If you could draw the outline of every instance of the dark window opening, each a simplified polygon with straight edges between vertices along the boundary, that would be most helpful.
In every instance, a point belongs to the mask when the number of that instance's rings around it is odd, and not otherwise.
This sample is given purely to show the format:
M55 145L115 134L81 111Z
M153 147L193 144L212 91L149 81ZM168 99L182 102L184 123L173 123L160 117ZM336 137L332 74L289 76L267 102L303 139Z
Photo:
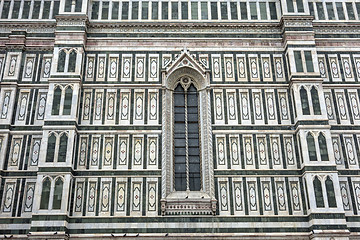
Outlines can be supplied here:
M176 191L185 191L188 189L191 191L199 191L201 186L200 181L200 150L199 135L198 112L198 93L195 87L191 84L187 91L179 83L174 92L174 132L175 154L174 152L175 160L175 187ZM189 184L186 182L188 177Z

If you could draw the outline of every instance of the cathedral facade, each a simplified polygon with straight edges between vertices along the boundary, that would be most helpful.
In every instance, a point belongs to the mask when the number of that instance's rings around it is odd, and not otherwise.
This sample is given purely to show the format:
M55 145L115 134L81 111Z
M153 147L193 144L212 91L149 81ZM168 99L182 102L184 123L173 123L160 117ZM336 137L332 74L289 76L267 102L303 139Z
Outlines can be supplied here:
M186 239L292 239L340 240L360 239L360 36L360 2L355 0L42 0L0 0L0 238L31 239Z

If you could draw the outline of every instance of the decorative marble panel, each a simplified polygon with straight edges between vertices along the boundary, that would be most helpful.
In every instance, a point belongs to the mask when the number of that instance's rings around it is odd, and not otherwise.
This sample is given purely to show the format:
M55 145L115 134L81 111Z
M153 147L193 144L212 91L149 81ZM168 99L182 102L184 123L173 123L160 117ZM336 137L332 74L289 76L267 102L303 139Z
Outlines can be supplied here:
M43 62L42 79L43 78L45 79L50 77L51 70L52 58L50 57L45 57L44 55Z
M215 81L222 81L222 74L221 69L222 69L220 56L216 55L212 55L212 80Z
M17 167L19 163L21 154L22 142L22 138L18 138L14 137L12 140L12 145L10 154L9 159L9 166L15 166Z
M105 181L101 183L101 204L100 211L103 212L109 213L110 211L111 192L111 182L107 181Z
M116 100L116 92L108 92L107 95L107 102L106 109L107 107L106 116L107 120L115 120L115 116Z
M111 81L117 81L118 79L118 73L119 63L119 59L117 55L110 55L109 58L109 67L108 80Z
M258 58L254 56L250 56L252 57L249 57L250 68L250 72L251 80L254 81L259 81L260 79L259 75Z
M356 181L356 183L354 180L353 184L354 188L354 195L356 196L354 196L356 200L356 206L357 210L360 210L360 182Z
M295 165L295 157L294 146L293 137L291 136L284 136L284 143L285 153L287 165L292 166L290 165Z
M79 142L80 140L79 147L79 156L78 165L81 166L85 166L86 164L87 159L88 143L88 136L81 136Z
M86 76L86 80L92 81L94 78L95 61L95 57L90 55L90 56L87 57L87 61Z
M127 190L126 185L127 185L126 182L117 182L116 193L116 208L115 206L116 212L125 212L126 206L126 199L127 193L126 188Z
M247 75L246 64L246 60L245 55L237 55L237 64L238 76L238 80L241 81L247 81Z
M130 112L130 92L121 92L120 95L121 102L120 105L120 120L123 121L128 122L130 118L129 114Z
M360 78L360 57L356 56L356 58L354 55L355 68L358 78Z
M159 79L159 56L157 55L151 55L150 53L149 58L149 63L148 70L149 72L148 81L158 81Z
M265 136L261 136L263 137L257 137L257 143L258 157L260 168L268 165L267 149L267 145Z
M344 141L346 154L348 161L349 165L357 165L357 161L356 152L354 145L353 137L351 136L344 136Z
M281 152L280 142L280 138L278 137L271 137L270 140L271 151L272 159L274 167L277 165L277 166L281 167L282 163Z
M135 57L135 81L145 81L145 55L138 55L138 53Z
M339 183L340 187L341 197L342 197L343 207L345 211L350 210L351 210L351 206L348 187L346 182L344 181Z
M353 81L354 79L353 73L352 71L352 67L349 55L342 55L341 58L342 63L343 67L344 76L346 81Z
M33 203L35 190L35 182L28 182L26 185L25 189L24 198L24 212L32 212L33 207Z
M88 188L88 198L87 211L91 213L95 213L97 197L97 182L95 181L89 181Z
M91 159L90 164L92 166L98 166L100 153L100 137L98 136L93 136L92 139L91 155Z
M266 99L266 103L268 119L269 121L278 119L276 117L277 109L276 111L275 100L274 93L272 92L266 92L265 95Z
M342 153L340 140L339 136L333 136L332 139L333 148L334 156L335 161L337 165L342 165L343 163L343 158Z
M106 166L112 167L113 163L113 156L114 142L114 138L112 137L105 137L104 154L103 161L103 165Z
M9 66L7 75L11 77L11 76L15 76L15 72L17 67L17 61L18 55L13 55L11 56L10 57Z
M254 166L253 148L252 137L250 136L245 136L247 137L243 137L244 151L245 162L247 166Z
M76 187L75 193L74 198L75 196L74 203L74 212L82 212L83 202L84 186L84 182L77 182Z
M27 112L28 100L29 96L29 92L21 92L20 95L18 104L18 113L17 120L20 121L25 121Z
M132 185L132 196L131 207L131 211L136 212L141 212L142 198L142 182L133 182Z
M158 96L158 92L154 92L150 91L148 93L148 124L157 124L158 122L159 106L158 101L159 103Z
M345 97L343 92L336 92L336 96L337 100L338 108L339 115L341 120L346 120L348 119L347 115L346 102Z
M134 123L143 123L144 119L144 113L145 103L144 105L145 99L145 93L143 92L135 92L134 95Z
M16 185L16 183L14 182L9 182L7 183L6 183L4 188L3 203L3 207L2 209L4 213L10 213L12 212L12 208L13 204L15 191Z
M34 73L35 59L35 55L29 55L28 57L27 55L24 63L23 74L23 80L26 81L26 80L31 81L33 77Z
M157 167L158 157L158 137L152 136L148 136L147 141L147 149L148 159L147 163L148 167L152 166Z
M97 73L97 79L95 80L99 81L103 81L105 80L106 66L106 56L104 55L100 55L98 56Z
M327 79L327 70L325 58L324 56L319 56L318 54L319 73L320 72L321 77Z
M227 112L229 124L230 123L236 124L237 122L237 101L236 94L235 90L234 92L227 91Z
M242 92L240 93L241 103L241 112L242 120L250 120L250 111L249 102L248 93L246 92Z
M279 95L279 101L281 117L281 120L288 120L290 119L289 116L288 99L288 96L286 92L279 92L278 97Z
M284 75L283 61L281 55L280 56L278 55L274 55L274 59L275 69L276 78L278 81L285 80Z
M226 167L226 148L225 137L216 137L216 142L217 160L217 164L219 168L222 166Z
M133 166L136 167L142 167L143 163L143 141L144 141L143 137L133 137Z
M349 94L349 99L352 112L352 113L354 120L360 120L360 116L359 101L357 92L350 92L349 90L348 96Z
M286 192L285 185L283 181L277 181L275 182L276 190L276 195L277 199L278 211L287 211L287 205Z
M131 81L132 69L132 55L123 55L122 58L122 62L121 81Z
M269 181L264 181L261 183L262 189L262 193L263 203L264 211L271 211L273 210L272 205L272 193L271 186Z
M269 56L262 56L261 59L262 64L263 78L264 81L272 81L272 72L270 58Z
M291 192L292 203L293 211L301 211L301 207L300 196L299 186L298 182L294 182L292 181L288 184L290 184L290 194Z
M242 191L243 185L241 181L235 181L234 179L233 183L233 187L234 201L234 210L237 211L243 211L243 193Z
M234 166L239 166L240 168L240 149L239 140L238 136L230 136L230 141L229 139L230 147L230 155L231 165Z
M227 182L221 181L219 181L219 203L220 211L228 211L229 209L228 192L228 186Z
M102 92L96 92L95 95L95 103L94 116L94 120L100 120L102 119L103 101L103 97L104 93Z
M330 57L329 55L329 61L332 77L334 81L341 81L341 77L340 73L339 68L337 57L337 56L330 55L332 56Z
M118 146L118 165L125 166L127 165L128 161L128 156L129 142L129 138L126 136L121 136L119 137Z
M38 105L36 119L39 120L43 120L45 115L46 106L47 98L47 93L39 93L38 101Z
M171 54L163 54L162 57L162 67L164 68L168 66L171 62L172 61L172 57Z
M156 213L157 209L157 182L148 182L147 187L147 202L148 200L147 207L147 211Z
M256 211L258 210L257 203L257 185L255 181L249 181L248 183L247 181L248 191L248 198L249 210L252 211Z
M2 119L6 119L8 116L10 101L11 91L5 91L4 94L2 103L1 118Z
M235 81L235 76L234 72L233 59L232 55L226 55L224 56L225 70L225 80L228 81Z
M217 92L214 92L214 96L215 112L215 118L216 122L223 123L224 123L224 114L223 97L223 93L219 91L215 91Z
M261 92L253 92L254 109L255 116L255 120L263 120L263 110L262 101Z
M31 154L30 159L29 165L32 166L37 166L39 161L40 153L41 142L41 138L37 138L39 139L33 139L32 144Z
M326 104L327 115L330 121L331 120L335 120L335 117L332 97L331 92L324 92L325 106Z

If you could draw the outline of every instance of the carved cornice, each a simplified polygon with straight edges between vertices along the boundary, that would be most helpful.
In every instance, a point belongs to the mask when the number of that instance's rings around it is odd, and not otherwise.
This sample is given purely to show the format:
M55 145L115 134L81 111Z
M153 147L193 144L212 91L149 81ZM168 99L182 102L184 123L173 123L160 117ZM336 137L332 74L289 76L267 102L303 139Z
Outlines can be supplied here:
M348 23L350 24L344 23L334 23L328 22L326 23L314 23L314 32L318 34L327 34L325 33L334 34L339 34L346 33L355 34L359 34L360 32L360 23Z
M55 31L56 23L54 20L38 21L30 21L32 20L24 21L16 21L12 20L10 21L0 21L0 32L3 33L11 33L11 31L25 31L28 33L54 33Z
M84 27L86 28L88 24L88 19L87 15L79 14L76 15L72 14L70 15L60 15L56 16L57 27L75 27L73 26L80 27Z
M200 34L209 33L223 34L234 33L279 33L279 22L268 22L270 23L262 22L231 22L227 23L207 22L204 23L200 22L90 22L88 29L89 33L160 33L196 33Z
M239 22L241 21L235 22L222 22L212 21L192 22L180 21L176 22L166 21L144 21L140 22L134 21L123 21L118 21L111 22L101 21L90 21L89 26L91 28L114 28L131 27L140 28L138 27L155 28L175 28L179 27L186 28L238 28L251 27L262 28L277 27L280 23L276 21L268 22L270 21Z
M303 31L308 31L308 28L312 28L313 26L313 17L311 16L282 16L281 20L280 21L280 28L282 32L286 29L285 28L302 28L305 30Z

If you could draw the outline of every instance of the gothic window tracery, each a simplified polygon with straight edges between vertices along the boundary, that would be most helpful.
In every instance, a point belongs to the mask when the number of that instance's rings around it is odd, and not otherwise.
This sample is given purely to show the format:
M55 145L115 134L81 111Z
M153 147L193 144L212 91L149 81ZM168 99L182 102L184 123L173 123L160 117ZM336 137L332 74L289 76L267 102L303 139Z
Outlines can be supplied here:
M186 77L181 79L174 92L174 138L175 146L174 153L175 157L174 161L175 183L175 191L181 191L189 190L192 191L199 191L201 187L200 180L200 159L198 113L198 95L197 90L189 78Z

